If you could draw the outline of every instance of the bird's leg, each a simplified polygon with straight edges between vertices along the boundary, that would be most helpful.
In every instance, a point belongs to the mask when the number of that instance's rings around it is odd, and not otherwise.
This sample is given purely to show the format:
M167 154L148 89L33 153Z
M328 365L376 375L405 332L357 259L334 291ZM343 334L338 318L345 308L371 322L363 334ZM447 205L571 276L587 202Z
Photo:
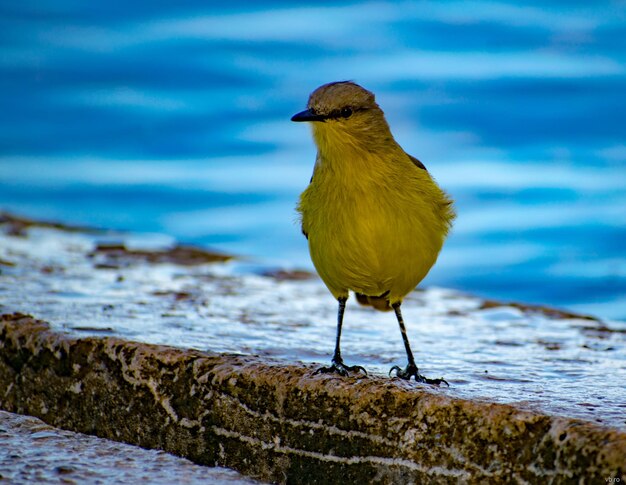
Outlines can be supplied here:
M390 369L389 376L395 369L396 373L396 376L409 381L412 376L413 376L417 382L439 385L443 383L449 386L448 382L443 378L435 379L430 379L420 374L416 365L410 346L403 319L400 308L401 303L397 302L392 305L396 315L400 328L408 360L408 365L403 371L398 365L394 366Z
M341 356L340 346L340 342L343 318L344 315L347 298L339 298L338 301L339 305L338 312L338 320L336 342L334 354L331 362L331 366L327 367L322 367L316 370L315 374L322 373L337 373L343 376L348 376L350 372L362 371L367 375L366 370L360 366L347 366L345 365Z

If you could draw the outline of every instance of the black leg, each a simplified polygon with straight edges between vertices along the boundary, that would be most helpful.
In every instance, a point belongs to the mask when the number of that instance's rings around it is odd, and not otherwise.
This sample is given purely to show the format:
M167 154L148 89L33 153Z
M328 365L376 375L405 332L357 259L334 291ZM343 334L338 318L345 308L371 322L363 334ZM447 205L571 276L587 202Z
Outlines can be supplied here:
M337 324L336 343L334 353L332 361L335 362L335 361L342 362L341 352L340 347L340 343L342 328L343 320L347 298L341 298L337 300L339 305L338 308Z
M395 369L396 373L396 376L409 381L412 376L413 376L417 382L439 385L443 383L449 386L449 384L443 378L437 379L430 379L420 374L416 365L413 354L411 350L407 334L400 308L401 303L399 302L392 305L396 315L402 336L407 356L408 362L407 367L403 370L398 366L393 366L389 372L390 376Z
M327 367L322 367L316 370L315 374L322 373L337 373L343 376L348 376L350 371L351 372L361 371L367 374L366 370L360 366L347 366L345 365L341 356L340 343L343 319L347 298L338 298L339 307L338 310L336 343L333 357L331 362L331 366Z

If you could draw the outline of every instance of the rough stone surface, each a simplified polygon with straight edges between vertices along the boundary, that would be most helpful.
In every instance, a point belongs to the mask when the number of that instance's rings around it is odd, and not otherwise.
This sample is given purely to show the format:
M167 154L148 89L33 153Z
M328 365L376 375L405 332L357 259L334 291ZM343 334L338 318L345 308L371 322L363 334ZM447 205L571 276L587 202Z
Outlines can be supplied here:
M103 243L97 244L93 251L87 255L88 257L95 260L95 267L99 269L117 269L137 262L158 263L172 263L185 266L194 266L208 263L228 261L232 256L214 252L207 251L198 247L176 245L170 248L159 250L150 250L130 249L123 243L118 242L116 243Z
M67 484L102 485L115 484L168 485L179 484L208 485L260 485L258 481L245 477L233 470L221 467L207 467L159 450L152 450L80 433L60 429L46 424L36 417L15 414L0 410L0 483L14 485L48 485Z
M6 233L13 236L26 237L28 229L33 227L48 228L55 229L67 232L92 233L101 233L106 232L99 229L80 226L75 226L53 221L49 221L35 220L0 211L0 224Z
M73 338L51 331L46 323L21 314L0 315L0 407L8 411L34 415L55 426L178 454L201 464L228 466L255 478L282 483L376 482L383 483L501 483L515 481L537 483L598 483L609 478L626 480L626 432L585 422L524 411L508 405L464 400L442 395L432 387L416 388L400 381L375 377L347 378L312 374L310 366L292 366L244 356L217 354L137 343L114 338Z

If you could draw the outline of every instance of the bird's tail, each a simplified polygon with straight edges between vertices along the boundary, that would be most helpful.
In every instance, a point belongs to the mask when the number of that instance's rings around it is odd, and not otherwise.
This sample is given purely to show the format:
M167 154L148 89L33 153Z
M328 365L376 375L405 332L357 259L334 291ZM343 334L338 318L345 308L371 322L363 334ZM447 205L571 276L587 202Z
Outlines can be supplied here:
M393 310L389 302L387 294L379 296L369 296L359 293L355 293L356 298L359 303L366 306L371 306L380 311L388 311Z

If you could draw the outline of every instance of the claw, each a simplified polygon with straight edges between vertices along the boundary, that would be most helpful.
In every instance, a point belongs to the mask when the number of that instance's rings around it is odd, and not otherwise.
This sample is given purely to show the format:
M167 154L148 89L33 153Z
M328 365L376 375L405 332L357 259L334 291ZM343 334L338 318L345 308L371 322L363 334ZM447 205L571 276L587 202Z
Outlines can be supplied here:
M362 372L366 375L368 375L366 370L361 366L356 365L352 366L346 366L342 360L337 360L333 359L331 366L325 367L321 367L316 370L313 375L316 375L322 373L336 373L344 377L349 376L350 372Z
M390 378L392 373L395 369L396 373L396 376L398 376L398 375L402 370L398 365L394 365L390 370L388 374Z
M441 378L435 379L431 379L419 374L417 366L409 364L403 371L399 366L396 365L391 368L389 372L389 377L395 369L396 373L396 376L405 380L409 380L413 376L417 382L430 384L439 386L444 382L449 388L449 383L445 379Z

